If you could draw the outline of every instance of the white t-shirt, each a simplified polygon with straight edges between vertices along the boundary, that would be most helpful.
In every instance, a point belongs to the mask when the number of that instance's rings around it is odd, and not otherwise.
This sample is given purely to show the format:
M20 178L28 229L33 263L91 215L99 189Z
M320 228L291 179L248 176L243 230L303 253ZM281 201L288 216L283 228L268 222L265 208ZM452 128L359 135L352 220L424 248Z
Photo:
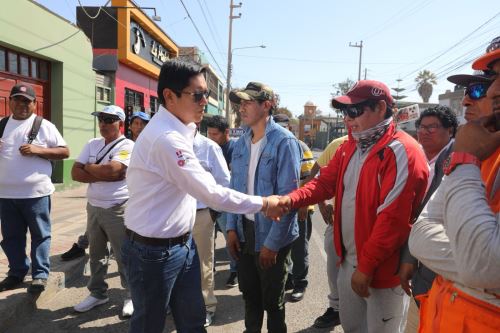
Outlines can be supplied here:
M99 164L104 165L116 160L128 167L132 151L135 143L127 138L117 144L108 152L109 148L117 141L124 137L123 136L111 142L105 146L105 138L99 138L91 139L84 147L76 161L83 164L94 163L105 154L106 154ZM104 208L109 208L123 202L129 198L129 194L127 186L126 179L118 181L105 181L90 183L87 190L87 194L88 202L93 206Z
M248 180L247 185L247 194L252 195L256 192L254 191L255 179L255 174L259 159L260 155L260 150L263 140L261 139L255 143L251 143L250 159L249 164L247 179ZM245 214L245 217L251 221L255 221L255 217L254 214Z
M20 199L25 198L36 198L46 196L52 194L55 189L51 181L52 166L49 160L36 156L24 156L20 154L19 147L23 144L28 143L28 138L36 115L34 114L25 120L16 120L10 117L5 128L0 145L0 198ZM46 148L54 148L68 146L57 129L50 121L44 119L41 124L37 137L33 140L32 144Z

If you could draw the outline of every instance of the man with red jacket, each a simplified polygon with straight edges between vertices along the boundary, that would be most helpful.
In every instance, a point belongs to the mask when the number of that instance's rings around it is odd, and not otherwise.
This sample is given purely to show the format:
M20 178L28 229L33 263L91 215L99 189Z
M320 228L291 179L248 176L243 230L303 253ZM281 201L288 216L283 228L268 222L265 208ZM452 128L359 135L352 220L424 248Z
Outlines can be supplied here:
M349 134L349 140L339 147L330 163L320 171L320 176L302 187L281 198L282 205L294 210L335 196L334 231L334 240L336 251L340 259L338 283L341 323L345 332L384 332L404 332L409 299L402 289L397 275L400 249L408 239L412 215L424 197L429 171L424 153L416 141L403 131L398 131L392 119L393 100L388 87L379 81L363 80L358 82L347 94L333 99L332 106L343 111ZM271 211L267 213L273 217L278 215Z

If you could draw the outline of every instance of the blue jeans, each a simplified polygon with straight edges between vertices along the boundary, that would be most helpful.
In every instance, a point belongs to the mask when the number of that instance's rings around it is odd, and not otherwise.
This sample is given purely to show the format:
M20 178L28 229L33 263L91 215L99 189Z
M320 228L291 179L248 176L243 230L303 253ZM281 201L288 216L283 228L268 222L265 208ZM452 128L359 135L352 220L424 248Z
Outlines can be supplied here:
M205 318L205 308L201 288L200 265L195 243L191 236L185 245L163 246L155 246L147 245L128 239L124 241L122 248L122 255L134 307L134 312L130 322L129 333L163 333L168 304L170 306L178 333L184 333L207 332L204 328Z
M227 213L223 213L217 218L216 222L218 225L221 231L223 232L225 239L227 239L227 231L226 227L227 223ZM230 261L230 272L232 272L236 273L237 271L237 263L236 261L229 252L228 248L226 247L227 254Z
M292 243L291 259L293 263L292 273L294 285L293 287L306 288L308 284L307 278L309 265L308 248L312 232L312 222L311 217L314 211L308 211L306 221L298 221L299 229L299 237Z
M30 261L26 255L26 235L28 228L31 236L31 250L32 278L47 279L49 274L50 266L49 256L50 252L51 232L51 223L50 218L51 200L49 195L44 197L24 199L0 199L0 212L1 230L3 238L1 245L9 261L9 267L8 276L13 276L23 279L26 275L30 267Z

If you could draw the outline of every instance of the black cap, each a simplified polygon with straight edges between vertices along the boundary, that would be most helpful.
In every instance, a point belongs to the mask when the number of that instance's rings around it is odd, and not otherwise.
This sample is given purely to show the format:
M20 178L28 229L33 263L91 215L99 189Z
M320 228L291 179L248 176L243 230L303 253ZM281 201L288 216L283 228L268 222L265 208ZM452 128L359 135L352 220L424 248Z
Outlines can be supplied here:
M36 99L36 95L34 90L32 86L25 84L21 83L14 86L11 90L10 97L21 96L22 96L30 100L30 101L34 101Z
M490 83L493 81L491 77L483 74L476 74L472 75L464 74L460 74L458 75L453 75L447 78L448 81L457 85L465 87L469 86L472 83Z

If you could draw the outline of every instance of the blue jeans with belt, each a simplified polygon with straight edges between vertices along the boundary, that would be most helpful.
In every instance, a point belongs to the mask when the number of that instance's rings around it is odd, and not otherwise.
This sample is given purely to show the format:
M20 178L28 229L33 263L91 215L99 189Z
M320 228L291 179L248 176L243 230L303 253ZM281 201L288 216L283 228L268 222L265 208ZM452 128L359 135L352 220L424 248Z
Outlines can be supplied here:
M51 199L49 195L44 197L23 199L10 199L0 198L0 219L2 235L3 239L1 245L9 261L9 268L8 275L17 277L23 279L27 273L30 267L30 261L26 255L26 234L28 229L31 236L31 252L32 278L48 279L50 267L49 257L51 238L51 224L50 217Z
M200 265L195 243L190 235L186 243L182 244L160 246L146 245L136 240L126 239L122 247L122 255L134 307L134 312L130 322L129 333L163 333L167 311L167 306L170 305L175 323L177 332L184 333L207 332L204 328L205 318L205 308L201 288Z

